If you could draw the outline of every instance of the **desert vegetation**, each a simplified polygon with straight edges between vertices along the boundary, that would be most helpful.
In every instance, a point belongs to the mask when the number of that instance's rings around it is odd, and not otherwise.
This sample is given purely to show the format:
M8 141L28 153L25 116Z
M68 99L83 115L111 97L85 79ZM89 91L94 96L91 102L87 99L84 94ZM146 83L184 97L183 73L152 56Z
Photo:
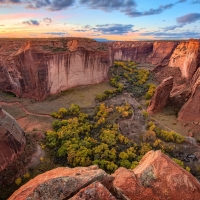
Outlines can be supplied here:
M150 99L153 95L155 91L156 87L154 84L148 84L147 82L149 78L150 74L150 72L144 69L138 69L136 63L131 61L124 62L120 61L114 61L114 66L110 68L110 73L109 71L110 77L110 85L114 87L115 87L115 89L107 90L102 94L97 95L96 98L97 100L102 101L109 99L117 95L122 93L123 91L131 93L133 97L137 98L145 95L145 99Z
M67 165L71 167L82 166L88 166L92 164L97 164L101 168L110 173L114 172L120 166L132 169L136 167L141 159L148 151L160 149L169 155L173 156L173 153L176 143L180 144L184 142L185 138L177 133L173 132L169 132L161 129L148 119L148 116L144 116L147 123L146 129L146 133L141 137L141 141L137 142L121 134L119 128L118 121L122 119L128 119L132 116L133 108L128 104L119 106L107 105L104 102L94 108L94 115L89 115L82 111L78 105L73 104L68 108L62 108L57 111L59 112L52 113L52 117L57 118L52 124L53 130L47 131L46 136L47 141L45 145L53 150L55 161L62 165Z
M53 130L47 131L46 136L46 142L45 146L51 149L53 153L54 161L62 165L67 165L71 167L82 166L88 166L92 164L97 164L101 168L110 173L114 172L117 168L121 166L132 169L137 166L142 157L150 150L159 150L173 157L176 144L180 144L184 142L186 138L172 131L163 130L159 126L154 124L146 111L139 105L137 109L143 111L140 111L146 125L146 132L139 136L140 139L136 141L125 136L121 133L119 125L119 120L130 119L134 111L134 109L127 103L119 105L112 105L109 100L125 92L129 92L131 96L136 98L140 97L149 101L155 92L156 87L154 84L148 83L150 72L144 69L138 69L136 63L131 61L129 62L115 61L109 72L110 76L110 80L109 82L113 89L105 90L104 93L96 96L97 102L105 102L103 103L98 103L91 113L83 112L78 104L73 104L68 108L62 108L50 115L56 119L52 124ZM176 158L176 162L182 163Z

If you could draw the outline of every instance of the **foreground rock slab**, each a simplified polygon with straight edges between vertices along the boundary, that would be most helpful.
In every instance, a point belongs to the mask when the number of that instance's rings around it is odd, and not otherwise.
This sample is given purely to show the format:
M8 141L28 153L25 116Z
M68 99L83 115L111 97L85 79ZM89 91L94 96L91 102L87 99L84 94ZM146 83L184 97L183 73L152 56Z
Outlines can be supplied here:
M200 200L200 184L191 174L179 166L168 157L160 151L149 151L143 158L138 166L134 170L130 170L120 167L114 174L110 175L100 169L96 166L71 168L66 168L62 167L49 171L34 178L24 185L11 196L8 200L21 200L28 199L26 200L39 199L54 199L58 200L63 199L79 200L83 199L92 200L113 200L117 199L128 200L144 200L148 199L161 200L165 200L169 199L174 200L180 199L189 200Z
M81 200L85 199L92 200L116 200L116 199L103 185L99 182L95 182L88 186L89 187L84 188L73 197L69 200Z
M118 194L126 196L126 198L131 200L152 199L163 199L161 200L169 199L174 200L178 199L191 200L196 200L200 199L200 185L198 181L188 172L179 166L175 163L167 156L160 151L149 151L143 158L138 166L133 170L128 170L124 168L120 168L113 174L115 178L113 184Z
M103 185L107 188L110 189L112 185L113 177L108 174L96 166L89 167L85 167L69 168L62 167L46 172L43 174L39 175L24 185L12 195L9 199L10 200L34 199L48 199L57 200L67 198L67 199L73 197L77 193L78 193L80 189L84 188L96 181L100 182ZM103 192L109 193L107 189L102 189ZM101 191L94 188L94 191ZM101 196L101 194L98 195Z

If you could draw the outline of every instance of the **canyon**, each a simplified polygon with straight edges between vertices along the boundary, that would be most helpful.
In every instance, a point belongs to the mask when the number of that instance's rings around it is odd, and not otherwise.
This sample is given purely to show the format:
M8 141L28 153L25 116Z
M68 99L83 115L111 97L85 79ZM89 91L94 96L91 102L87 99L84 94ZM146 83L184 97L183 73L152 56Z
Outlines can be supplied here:
M75 87L93 84L108 81L109 75L109 69L113 64L114 60L131 61L131 60L148 66L155 79L159 84L147 108L147 112L151 115L160 112L169 104L179 109L178 118L179 121L190 122L200 125L200 106L199 102L200 96L200 40L177 41L119 42L99 43L91 39L81 38L54 38L52 39L0 39L0 90L9 94L15 94L17 98L22 99L21 102L14 102L26 111L27 116L31 113L23 106L23 98L29 98L32 105L34 104L35 100L42 103L49 97ZM12 195L9 199L33 199L37 198L58 199L63 199L67 198L74 199L88 198L95 199L126 199L138 199L145 199L150 196L153 199L176 199L177 195L185 199L194 199L199 199L200 185L193 176L177 165L170 158L158 151L155 152L151 151L144 156L138 167L132 170L128 170L122 167L118 168L114 174L110 175L95 166L85 168L81 167L72 169L68 168L58 168L40 175L23 186ZM11 163L17 159L24 149L26 144L24 132L14 119L7 113L1 109L0 116L0 147L2 150L0 156L2 163L0 167L0 172L7 168ZM49 113L32 113L32 115L51 118L49 109ZM3 122L9 121L9 124L14 124L11 131ZM3 100L0 105L6 105L10 103ZM199 158L199 152L195 150L195 158ZM130 95L124 98L127 100L132 97ZM131 186L127 189L127 180ZM195 143L194 150L199 145ZM54 187L51 192L49 187ZM39 105L42 110L42 104ZM191 146L193 142L189 142Z
M0 89L3 91L12 92L18 97L33 98L39 101L43 101L47 96L78 86L97 83L108 80L108 73L109 67L113 65L113 60L124 60L122 61L132 60L141 63L151 64L158 67L154 70L157 80L161 82L166 78L173 77L173 85L171 89L167 91L168 100L164 101L161 106L155 101L151 103L151 108L147 109L153 114L161 110L170 102L174 105L180 107L179 120L195 120L200 121L200 109L197 100L199 96L199 74L198 69L200 65L200 41L193 39L186 41L151 41L145 42L141 41L129 42L119 42L99 43L91 39L79 38L60 38L55 39L0 39ZM156 92L157 98L159 100L159 92Z
M176 41L134 42L114 42L108 45L112 46L114 60L132 60L141 63L146 63L151 64L156 66L152 70L155 74L156 78L161 84L157 89L153 98L149 105L148 112L152 114L161 111L169 102L175 106L180 108L178 119L184 121L200 121L200 115L199 100L199 78L200 56L200 40L191 39L187 41ZM170 77L172 77L170 85L162 83L161 82ZM164 95L166 97L163 99Z

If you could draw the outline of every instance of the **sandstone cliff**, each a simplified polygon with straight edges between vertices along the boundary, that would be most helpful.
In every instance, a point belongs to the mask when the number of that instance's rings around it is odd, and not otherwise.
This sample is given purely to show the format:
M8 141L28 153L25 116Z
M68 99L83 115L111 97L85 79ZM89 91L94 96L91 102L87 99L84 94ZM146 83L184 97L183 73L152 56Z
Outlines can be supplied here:
M122 60L127 61L125 60L131 61L129 60L146 63L146 58L152 53L153 49L153 42L114 42L107 45L109 45L112 47L113 51L113 56L114 60Z
M184 105L181 109L179 113L178 119L182 120L193 121L200 121L200 68L198 68L198 69L194 75L190 83L191 93L191 95L189 99Z
M158 86L152 99L150 102L150 103L147 110L149 114L150 113L155 113L160 111L166 106L169 101L170 93L172 89L173 85L173 77L169 77L169 78L164 79L162 83Z
M200 115L199 106L199 101L198 99L200 95L199 90L199 80L200 72L199 74L200 60L200 40L190 39L192 40L179 42L178 46L175 49L172 53L170 57L169 63L167 67L160 67L163 65L158 66L154 71L158 80L161 81L173 75L173 86L170 91L169 87L165 92L165 85L161 84L157 89L153 98L147 110L150 113L155 113L161 110L166 104L166 98L163 98L163 92L168 93L165 95L169 96L169 99L172 104L181 109L179 116L179 120L192 121L200 121L199 113ZM180 76L177 71L172 68L176 68L180 70ZM160 102L162 102L162 106L160 106Z
M196 119L199 120L197 116L199 111L195 110L194 117L183 118L183 109L191 108L191 105L197 104L198 100L199 90L197 84L191 84L194 75L200 65L200 40L196 40L192 39L188 41L150 41L146 42L142 41L124 42L98 43L91 39L75 38L59 38L55 39L31 39L33 40L21 39L10 40L0 39L0 89L4 91L9 91L14 93L19 97L34 98L41 101L51 94L55 94L72 87L83 85L98 83L107 79L109 66L113 64L113 59L120 60L131 60L142 63L147 63L161 66L155 72L157 80L161 82L168 77L173 76L173 86L170 92L170 102L176 106L181 107L185 104L179 115L179 119L190 120ZM160 105L156 100L160 101L158 92L156 92L157 97L153 98L155 107L152 111L152 113L160 110L162 108L156 109L156 105ZM190 116L194 115L192 110Z
M12 116L11 116L5 111L0 107L0 172L2 171L10 165L22 152L25 147L26 141L25 139L25 135L22 129L21 128Z
M0 44L0 89L4 91L9 91L14 93L19 97L35 98L37 100L44 100L49 95L58 93L61 91L77 86L98 83L107 79L108 70L112 63L111 52L106 44L100 43L90 39L72 38L64 38L60 39L17 40L17 48L15 42L8 41Z
M188 79L191 79L197 68L198 67L200 66L200 41L198 40L191 39L191 40L183 42L180 43L177 47L173 53L170 58L169 66L174 67L179 67L182 73L182 77L184 77Z
M116 42L110 43L113 49L113 56L115 60L124 60L124 61L128 60L137 61L135 62L149 63L155 65L167 65L172 54L174 50L178 44L178 42L168 42L162 41L160 42Z
M171 160L170 158L159 151L150 151L144 156L139 165L133 170L129 170L121 167L112 175L107 174L96 166L86 167L79 167L71 169L69 168L59 168L49 171L34 178L24 185L11 196L8 200L39 199L71 199L75 200L82 199L101 200L128 199L132 200L151 199L160 199L164 200L171 199L197 200L200 199L200 184L191 174L183 169Z

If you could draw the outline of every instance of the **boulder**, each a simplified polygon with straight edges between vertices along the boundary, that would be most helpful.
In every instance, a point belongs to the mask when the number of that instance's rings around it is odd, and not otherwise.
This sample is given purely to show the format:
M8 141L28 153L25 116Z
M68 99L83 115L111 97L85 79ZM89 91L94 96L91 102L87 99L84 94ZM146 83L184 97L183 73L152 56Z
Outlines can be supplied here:
M48 171L43 174L39 175L24 185L12 195L9 199L10 200L34 199L46 199L51 200L67 199L72 197L82 189L88 186L94 182L98 182L103 185L97 183L92 185L94 186L93 191L98 192L99 191L98 195L103 197L105 195L100 193L104 192L112 197L109 193L105 187L109 190L112 186L113 177L97 167L98 166L92 166L90 167L79 167L73 168L61 167ZM86 193L82 190L81 194L86 195ZM79 193L77 197L73 197L78 199Z
M82 189L74 196L69 200L73 200L103 200L116 200L116 198L110 193L106 187L99 182L97 181Z
M133 170L128 170L124 168L119 168L113 175L115 178L113 184L116 189L118 193L126 197L126 199L134 200L151 199L163 199L161 200L174 199L172 200L179 199L189 200L193 199L196 200L200 199L200 185L198 181L188 172L182 168L174 162L166 155L159 151L149 151L143 158L138 166Z
M191 174L182 168L160 151L149 151L142 159L139 164L135 169L131 170L121 167L116 170L114 174L110 175L100 169L96 166L69 168L61 167L44 173L31 180L16 191L8 200L41 199L57 200L61 199L82 200L80 199L93 200L113 200L117 199L128 200L143 200L150 199L161 200L173 199L171 200L180 199L189 200L193 199L196 200L200 199L200 184Z

